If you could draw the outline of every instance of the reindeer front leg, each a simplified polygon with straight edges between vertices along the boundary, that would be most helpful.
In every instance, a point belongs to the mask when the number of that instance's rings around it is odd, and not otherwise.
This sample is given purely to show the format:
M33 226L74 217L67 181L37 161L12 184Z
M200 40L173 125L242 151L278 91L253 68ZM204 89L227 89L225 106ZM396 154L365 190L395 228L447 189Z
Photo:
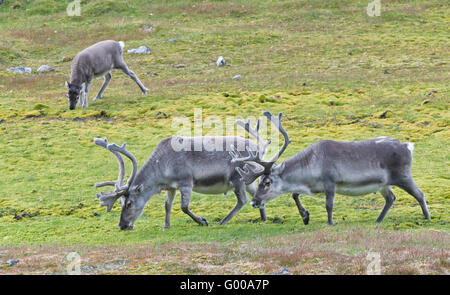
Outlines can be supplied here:
M84 92L84 100L82 104L82 107L83 109L88 107L88 98L89 90L91 82L91 80L89 80L85 83Z
M163 227L164 228L169 228L170 226L170 215L174 199L176 192L175 190L168 190L166 191L165 208L165 223Z
M237 198L237 203L236 205L230 213L218 224L223 225L224 225L228 223L240 210L247 202L248 200L246 194L245 188L245 184L240 181L236 183L235 182L235 186L234 191Z
M299 194L298 193L294 193L292 196L295 202L298 209L299 213L301 216L304 224L307 225L309 222L309 212L303 207L299 198Z

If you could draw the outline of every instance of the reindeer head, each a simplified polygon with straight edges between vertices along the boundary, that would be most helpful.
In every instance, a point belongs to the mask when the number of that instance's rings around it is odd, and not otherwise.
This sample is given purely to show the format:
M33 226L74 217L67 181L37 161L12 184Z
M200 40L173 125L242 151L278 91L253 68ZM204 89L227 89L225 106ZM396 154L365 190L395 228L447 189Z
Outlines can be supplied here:
M81 91L82 87L78 85L72 84L66 81L65 84L65 85L68 90L67 94L65 95L68 97L69 103L69 109L72 110L76 108L76 106L81 94Z
M249 120L245 123L239 120L235 123L242 127L251 135L256 138L258 145L258 151L252 151L250 147L246 147L248 154L246 157L240 157L240 153L235 149L229 153L233 157L232 162L245 162L243 168L237 167L236 169L244 182L248 185L254 182L257 178L261 176L257 190L251 202L251 205L256 208L263 208L268 201L275 198L282 193L282 182L279 175L283 172L285 166L284 163L277 165L276 162L285 150L290 142L288 135L281 125L281 119L282 113L279 113L277 117L272 116L271 112L265 111L263 114L276 126L285 139L283 145L276 155L268 162L264 161L262 156L267 146L271 142L263 142L258 134L259 124L259 119L255 129L250 128Z
M106 193L102 192L96 196L101 202L101 206L107 206L107 213L111 210L115 202L120 198L121 207L122 207L119 227L121 230L132 229L135 222L142 213L146 202L144 199L139 197L143 189L142 185L134 185L133 183L137 170L137 162L135 157L130 152L126 150L126 142L121 146L114 144L108 144L107 138L103 139L95 138L94 143L109 150L117 158L119 166L119 175L117 181L109 181L101 183L96 183L94 187L113 186L116 188L115 189ZM133 170L126 184L123 186L123 181L125 174L125 168L124 161L121 155L122 153L124 155L132 161Z

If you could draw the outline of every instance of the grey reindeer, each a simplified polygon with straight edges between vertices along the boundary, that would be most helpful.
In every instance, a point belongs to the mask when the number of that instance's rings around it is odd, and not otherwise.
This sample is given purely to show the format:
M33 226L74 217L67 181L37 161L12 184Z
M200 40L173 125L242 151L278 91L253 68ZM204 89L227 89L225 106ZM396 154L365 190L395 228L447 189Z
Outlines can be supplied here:
M123 54L124 42L118 42L111 40L105 40L97 43L79 52L74 58L71 65L71 71L70 84L67 80L65 84L68 90L67 96L69 100L69 110L75 109L78 101L82 104L82 108L88 107L88 96L91 83L94 77L104 76L104 82L100 90L94 99L95 101L101 98L104 91L108 85L112 77L110 71L113 69L120 69L133 80L137 83L143 94L147 94L148 90L141 82L132 70L130 70L123 59ZM84 101L82 97L84 91Z
M152 196L166 190L164 228L170 227L170 214L176 190L180 190L181 198L181 209L196 222L201 225L208 225L207 220L190 212L189 205L193 191L205 194L224 194L232 189L237 197L236 207L219 223L223 225L229 222L247 202L246 191L253 196L256 191L256 184L244 184L235 168L244 164L231 162L231 146L238 147L245 153L246 147L264 154L267 146L264 142L256 144L248 139L232 136L206 137L171 137L161 140L149 158L138 172L136 158L127 150L125 142L122 146L108 143L107 139L94 138L94 143L109 150L117 158L119 165L119 175L117 180L100 183L96 183L94 187L115 186L114 191L97 193L97 197L101 202L101 206L106 206L109 213L116 200L120 198L121 208L121 215L119 225L120 230L132 229L135 222L142 213L145 206ZM123 183L125 172L124 161L121 155L125 156L131 160L133 167L132 172L125 185ZM267 220L265 210L261 207L260 214L263 221ZM257 135L259 127L248 130ZM249 127L249 122L242 127Z
M328 218L328 224L333 226L333 208L335 193L352 196L359 196L371 193L380 192L385 200L385 205L376 221L381 222L389 210L396 198L390 186L397 186L413 196L419 203L426 220L430 218L424 194L415 183L411 175L412 157L414 147L413 143L403 143L395 139L384 137L351 142L344 142L328 140L323 140L312 144L303 150L279 164L275 163L287 147L290 142L287 132L281 126L281 112L276 118L268 112L263 113L271 122L277 126L284 138L283 146L277 155L270 161L263 161L263 155L249 147L247 155L241 155L238 150L230 153L233 157L232 163L246 163L236 168L245 183L253 183L260 176L257 191L250 204L256 208L263 208L267 202L285 193L291 193L305 224L309 222L309 213L300 203L299 195L312 195L318 193L325 193Z

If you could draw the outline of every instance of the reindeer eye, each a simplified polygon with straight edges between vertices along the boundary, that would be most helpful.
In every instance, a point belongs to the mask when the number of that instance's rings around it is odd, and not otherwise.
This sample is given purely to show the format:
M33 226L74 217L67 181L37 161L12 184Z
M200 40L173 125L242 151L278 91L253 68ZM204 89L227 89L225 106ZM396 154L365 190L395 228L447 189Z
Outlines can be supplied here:
M125 205L126 209L129 209L131 206L132 202L129 200L128 200Z

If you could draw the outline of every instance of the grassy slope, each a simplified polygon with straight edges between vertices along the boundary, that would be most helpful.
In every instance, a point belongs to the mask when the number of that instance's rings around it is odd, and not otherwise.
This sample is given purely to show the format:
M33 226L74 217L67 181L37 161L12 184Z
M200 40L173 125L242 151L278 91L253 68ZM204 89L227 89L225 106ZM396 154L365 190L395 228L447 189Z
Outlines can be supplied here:
M440 1L410 1L383 3L381 17L369 18L365 13L366 1L286 1L274 3L266 1L201 2L165 1L100 1L82 1L82 17L66 17L64 1L42 0L38 1L7 1L0 8L0 67L51 65L57 71L47 74L19 75L0 70L0 172L0 245L79 244L129 244L179 242L226 242L266 237L288 233L313 232L325 228L326 216L323 196L304 197L302 202L312 215L310 225L303 226L291 197L284 195L267 205L269 220L266 224L248 222L258 218L258 212L247 205L225 228L215 225L217 220L224 217L235 205L235 197L194 195L191 210L208 219L211 225L208 229L197 226L179 209L179 199L174 202L171 230L160 231L164 217L164 198L154 196L132 232L120 232L117 228L120 211L118 206L108 215L99 206L92 183L116 178L117 170L115 159L91 143L93 137L105 137L118 143L126 141L141 166L158 142L176 132L171 126L172 117L192 116L194 107L203 107L203 117L255 116L266 110L284 112L285 127L293 140L283 158L290 156L313 142L321 139L356 140L384 135L415 143L413 176L426 195L433 221L426 222L415 199L396 188L397 201L380 228L384 230L426 228L448 231L449 225L449 96L448 75L449 71L448 34L449 8ZM68 111L63 84L70 76L70 63L60 61L63 56L72 56L85 47L102 39L124 40L128 49L145 44L154 52L147 56L125 55L125 60L150 90L149 96L141 96L136 85L122 73L113 71L113 79L102 100L92 103L87 110ZM336 232L351 228L375 228L374 221L385 202L379 194L359 198L337 196L335 207ZM222 54L231 66L217 68L214 61ZM99 78L91 86L91 99L103 82ZM22 214L22 209L33 216L14 221L14 214ZM154 25L156 30L147 34L139 29L144 25ZM169 119L155 119L158 112L169 114ZM270 223L275 216L282 217L283 224ZM22 9L9 9L13 2L21 3ZM244 77L239 81L230 80L237 73ZM167 42L172 37L178 38L176 43ZM387 118L379 118L387 110Z

